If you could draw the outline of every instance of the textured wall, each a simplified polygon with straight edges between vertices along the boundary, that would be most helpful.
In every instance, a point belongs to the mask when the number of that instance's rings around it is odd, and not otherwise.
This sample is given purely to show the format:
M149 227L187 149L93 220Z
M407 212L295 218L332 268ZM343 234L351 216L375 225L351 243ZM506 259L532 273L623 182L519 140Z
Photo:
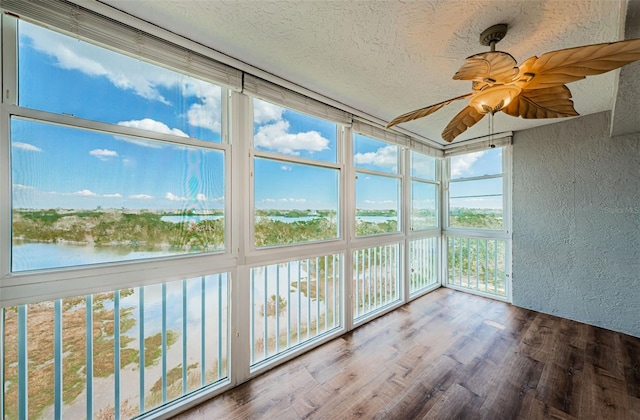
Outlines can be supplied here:
M610 113L606 112L519 132L514 135L513 160L513 304L519 306L572 319L640 337L640 133L613 138L608 137Z

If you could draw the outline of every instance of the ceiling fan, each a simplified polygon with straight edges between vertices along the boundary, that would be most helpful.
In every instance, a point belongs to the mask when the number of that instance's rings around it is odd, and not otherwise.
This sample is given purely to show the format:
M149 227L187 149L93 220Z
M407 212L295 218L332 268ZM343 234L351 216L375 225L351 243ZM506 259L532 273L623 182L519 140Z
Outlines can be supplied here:
M518 66L516 60L508 53L495 50L495 44L505 36L509 27L505 24L498 24L487 29L480 36L481 45L490 46L491 50L468 57L453 77L454 80L472 80L472 92L464 95L406 113L395 118L386 126L389 128L395 125L427 116L458 100L469 98L468 105L451 120L442 133L442 138L449 143L488 114L492 115L499 111L515 117L519 116L526 119L559 118L579 115L574 108L571 93L565 84L615 69L640 59L640 39L634 39L617 42L588 45L545 53L541 57L533 56Z

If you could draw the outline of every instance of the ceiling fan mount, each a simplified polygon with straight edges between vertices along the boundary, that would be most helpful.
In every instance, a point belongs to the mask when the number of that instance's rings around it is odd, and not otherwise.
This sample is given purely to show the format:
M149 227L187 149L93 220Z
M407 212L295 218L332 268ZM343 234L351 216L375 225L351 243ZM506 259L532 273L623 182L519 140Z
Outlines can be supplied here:
M497 24L488 28L481 33L480 38L480 44L486 46L490 46L493 52L495 49L495 45L505 37L507 33L508 29L508 24Z
M456 101L467 99L469 104L451 120L442 133L443 140L450 142L487 115L503 112L511 116L529 119L558 118L570 117L579 115L574 107L571 92L565 84L613 70L640 59L640 38L614 42L588 45L548 52L539 57L533 56L518 65L514 57L504 51L495 51L495 45L506 36L508 24L496 24L486 29L480 36L480 43L491 48L489 52L478 53L466 58L464 63L454 75L453 80L472 81L471 92L439 103L408 112L397 117L388 124L386 128L427 116Z

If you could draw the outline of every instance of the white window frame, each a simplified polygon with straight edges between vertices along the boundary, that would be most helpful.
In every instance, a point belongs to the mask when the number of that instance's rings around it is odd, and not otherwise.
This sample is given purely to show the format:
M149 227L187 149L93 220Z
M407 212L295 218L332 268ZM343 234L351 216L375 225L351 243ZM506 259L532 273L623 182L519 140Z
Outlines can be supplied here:
M231 177L230 145L224 142L228 128L226 95L223 87L223 129L222 144L127 127L21 107L17 103L17 18L4 14L2 18L2 42L5 47L3 58L3 89L11 93L3 97L0 114L4 135L0 140L5 169L0 175L2 202L0 206L0 216L6 228L0 233L0 267L0 303L4 306L71 296L87 292L96 293L127 287L151 284L208 274L214 271L228 271L234 267L237 256L234 252L230 233L234 222L229 200L230 190L228 181ZM185 146L222 151L225 157L225 175L227 182L225 189L225 250L219 252L192 254L141 260L108 262L101 264L19 272L11 272L11 198L10 125L12 116L49 124L116 135L124 135L145 140L158 141ZM144 271L145 275L140 277L139 270Z
M512 302L512 281L511 270L512 218L512 155L511 136L495 140L493 139L444 151L446 158L441 169L443 182L442 197L442 221L443 231L441 247L442 251L442 268L441 273L443 285L447 287L507 302ZM464 154L492 148L492 146L502 148L502 173L483 176L455 179L459 181L463 181L487 179L502 178L503 228L499 230L495 229L469 228L453 227L449 226L449 207L450 203L449 188L451 182L450 175L450 156ZM505 284L506 292L504 297L458 287L449 283L448 272L448 236L465 237L483 239L495 239L504 240L506 257L505 264L506 280Z
M299 157L254 148L253 123L253 99L267 100L257 97L250 97L248 109L244 110L243 114L250 123L252 129L251 135L247 137L249 162L249 182L245 187L249 194L249 202L247 218L249 228L245 237L245 247L248 260L252 263L273 261L273 259L298 257L305 258L309 256L308 249L312 249L316 253L322 253L324 249L330 254L335 248L335 244L344 245L344 226L341 222L344 211L344 181L345 175L344 150L344 139L346 125L330 120L324 120L336 124L336 163ZM254 163L256 158L267 159L272 161L324 168L338 171L337 238L290 244L276 244L263 247L255 247L255 181ZM287 109L316 118L322 118L312 113L307 113L291 107L269 100L269 102ZM308 99L307 104L312 101Z

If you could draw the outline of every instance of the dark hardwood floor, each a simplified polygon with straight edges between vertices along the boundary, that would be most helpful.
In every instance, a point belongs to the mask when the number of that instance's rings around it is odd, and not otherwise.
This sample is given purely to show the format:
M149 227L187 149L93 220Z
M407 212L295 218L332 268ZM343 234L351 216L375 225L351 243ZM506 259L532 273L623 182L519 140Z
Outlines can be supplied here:
M572 321L515 307L499 302L448 289L441 288L223 394L177 417L181 419L381 419L544 419L640 419L640 339Z

